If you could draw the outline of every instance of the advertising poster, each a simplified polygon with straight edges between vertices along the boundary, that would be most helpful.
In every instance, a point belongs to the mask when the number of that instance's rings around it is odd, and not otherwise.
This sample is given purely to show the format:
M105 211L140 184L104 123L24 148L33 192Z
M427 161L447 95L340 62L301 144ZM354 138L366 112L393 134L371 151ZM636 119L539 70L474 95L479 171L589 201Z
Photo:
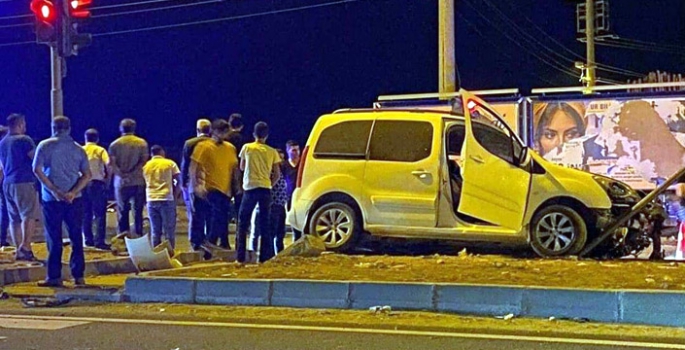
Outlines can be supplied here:
M594 173L611 177L624 182L638 189L654 189L658 179L666 179L680 169L685 163L685 97L670 97L621 100L617 99L574 101L535 102L533 106L533 147L549 161L566 166L582 169Z

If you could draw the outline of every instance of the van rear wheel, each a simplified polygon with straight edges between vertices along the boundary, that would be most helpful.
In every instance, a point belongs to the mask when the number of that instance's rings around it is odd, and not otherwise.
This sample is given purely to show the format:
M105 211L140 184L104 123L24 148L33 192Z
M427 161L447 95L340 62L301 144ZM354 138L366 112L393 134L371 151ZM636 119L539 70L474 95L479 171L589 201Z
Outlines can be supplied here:
M349 251L355 244L361 234L361 224L358 216L355 210L349 204L338 202L329 202L319 207L313 214L309 223L309 233L317 236L322 239L327 249L339 252Z
M584 246L587 240L587 227L585 222L578 212L568 206L560 205L551 205L539 211L534 217L530 225L531 235L530 243L533 250L539 255L543 257L571 255L578 254Z

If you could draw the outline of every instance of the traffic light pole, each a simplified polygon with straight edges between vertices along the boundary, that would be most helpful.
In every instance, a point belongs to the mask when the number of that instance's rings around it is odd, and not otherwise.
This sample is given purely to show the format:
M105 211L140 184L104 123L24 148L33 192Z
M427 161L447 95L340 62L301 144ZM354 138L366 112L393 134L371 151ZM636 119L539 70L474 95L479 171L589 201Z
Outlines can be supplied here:
M51 108L52 120L56 117L64 114L63 107L63 99L62 80L63 76L62 71L62 59L58 53L58 49L54 45L50 46L51 60L51 73L52 77L51 82L52 87L51 92Z

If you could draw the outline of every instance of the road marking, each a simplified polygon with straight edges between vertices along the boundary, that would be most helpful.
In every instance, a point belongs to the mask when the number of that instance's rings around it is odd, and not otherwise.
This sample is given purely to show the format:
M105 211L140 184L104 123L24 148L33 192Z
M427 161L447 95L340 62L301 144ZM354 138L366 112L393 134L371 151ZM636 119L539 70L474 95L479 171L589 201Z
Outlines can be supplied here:
M255 324L185 321L136 319L100 318L78 317L39 316L21 315L0 315L0 319L20 319L81 322L86 323L146 324L151 325L184 326L253 329L276 330L309 331L324 332L370 334L405 336L422 336L452 338L475 339L532 342L553 343L628 347L656 349L672 349L685 350L685 344L659 343L653 342L621 341L598 339L568 338L558 338L538 336L527 336L475 333L462 333L404 330L375 329L359 328L345 328L310 326L285 325L273 324Z
M91 322L85 321L60 320L22 319L8 318L0 317L0 328L11 329L20 329L43 330L58 330L90 323Z

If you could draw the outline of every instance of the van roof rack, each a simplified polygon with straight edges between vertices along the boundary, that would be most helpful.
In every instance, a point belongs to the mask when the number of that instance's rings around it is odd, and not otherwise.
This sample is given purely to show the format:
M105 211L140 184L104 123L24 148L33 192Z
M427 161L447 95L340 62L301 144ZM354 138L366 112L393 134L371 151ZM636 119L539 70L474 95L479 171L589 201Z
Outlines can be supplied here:
M436 92L434 93L420 93L410 94L388 95L382 95L377 98L378 103L379 102L410 100L433 99L448 99L459 96L459 92L443 93ZM510 95L519 95L519 88L510 88L508 89L502 89L482 90L468 91L478 96Z

